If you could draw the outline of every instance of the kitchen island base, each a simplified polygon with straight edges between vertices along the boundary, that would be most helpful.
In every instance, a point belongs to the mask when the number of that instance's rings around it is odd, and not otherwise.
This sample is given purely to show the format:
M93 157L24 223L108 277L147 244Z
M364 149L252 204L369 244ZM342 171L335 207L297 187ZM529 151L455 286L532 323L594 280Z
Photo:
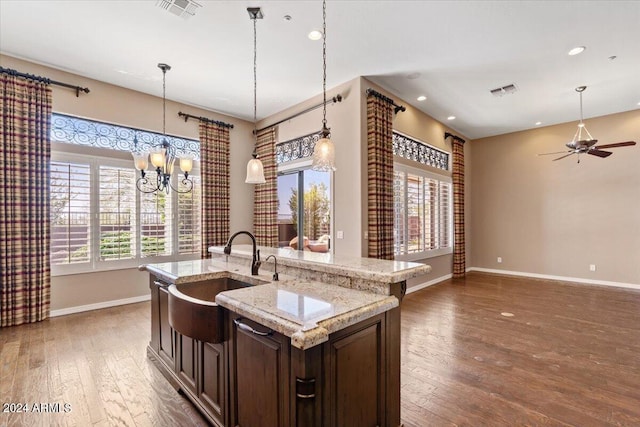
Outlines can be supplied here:
M400 309L397 307L330 334L327 341L304 350L291 345L290 338L231 311L225 311L225 340L214 344L197 341L174 331L168 322L168 292L160 279L150 276L152 322L151 340L147 352L149 357L174 387L180 390L213 425L250 427L273 426L383 426L396 427L400 425Z

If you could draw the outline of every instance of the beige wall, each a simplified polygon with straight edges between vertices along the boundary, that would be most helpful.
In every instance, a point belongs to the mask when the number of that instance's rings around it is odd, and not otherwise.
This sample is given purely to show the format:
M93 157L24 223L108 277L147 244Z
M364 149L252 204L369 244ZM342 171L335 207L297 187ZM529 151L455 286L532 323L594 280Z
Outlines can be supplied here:
M612 149L613 155L604 159L582 154L578 165L576 155L556 162L551 160L557 156L537 156L538 153L563 151L565 143L571 140L578 122L564 124L477 140L473 141L471 178L473 215L471 219L473 267L634 284L640 284L640 163L640 146ZM585 120L585 124L593 136L602 144L631 140L640 141L640 110ZM589 264L596 264L597 272L589 271ZM504 259L502 265L496 262L498 255Z
M162 132L162 102L160 98L57 70L0 54L0 64L4 67L76 85L89 87L92 92L76 97L74 90L53 86L53 111L158 132ZM168 134L198 139L198 122L190 120L186 122L177 115L178 111L211 118L233 124L235 128L230 130L231 192L230 208L231 230L252 229L252 217L253 189L244 182L246 164L253 149L252 124L246 121L178 103L167 101L166 130ZM52 277L51 309L56 310L116 300L138 297L149 294L146 274L127 269L105 272ZM170 87L169 77L166 86ZM161 94L161 85L157 91Z
M360 201L362 197L360 182L360 152L361 130L357 125L360 121L360 79L358 78L326 91L328 100L339 93L343 96L342 102L327 105L327 125L331 128L332 139L336 148L336 169L333 179L333 228L344 232L344 239L333 239L335 254L361 256L362 252L361 228L362 214L360 210ZM322 128L322 107L278 125L278 141L285 141L318 131ZM270 124L322 102L322 94L260 121L260 127Z

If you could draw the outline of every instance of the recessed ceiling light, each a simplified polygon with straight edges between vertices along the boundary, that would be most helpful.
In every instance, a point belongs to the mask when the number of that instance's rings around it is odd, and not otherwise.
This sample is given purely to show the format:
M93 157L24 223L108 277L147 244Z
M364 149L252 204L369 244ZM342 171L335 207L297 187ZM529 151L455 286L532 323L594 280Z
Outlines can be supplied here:
M568 55L572 56L577 55L583 52L583 51L587 48L583 46L577 46L579 47L575 47L568 52Z
M534 124L537 126L541 125L543 123L540 121L538 121Z
M286 21L290 21L292 19L291 15L287 15L289 14L285 15L284 14L283 19Z
M637 105L640 105L640 103L639 101Z
M419 96L417 98L418 101L423 101L427 99L427 97L423 95Z
M322 32L318 30L313 30L308 34L308 38L315 41L316 40L320 40L322 37Z
M456 119L456 116L450 115L452 116L447 117L447 120L452 120Z

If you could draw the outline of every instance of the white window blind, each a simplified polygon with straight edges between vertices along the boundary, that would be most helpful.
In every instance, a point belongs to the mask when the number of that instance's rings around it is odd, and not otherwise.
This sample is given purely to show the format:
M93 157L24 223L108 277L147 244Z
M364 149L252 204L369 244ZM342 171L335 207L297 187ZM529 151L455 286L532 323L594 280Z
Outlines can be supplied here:
M394 170L394 254L399 255L405 254L406 217L405 210L405 179L406 175L404 171L398 170Z
M99 187L99 250L100 260L105 261L129 259L136 257L136 239L137 235L136 218L136 196L137 190L135 184L135 169L106 166L99 166L99 173L100 178Z
M52 264L69 264L88 263L91 259L91 220L90 215L91 193L90 164L51 161L50 188L50 216L51 232L50 251Z
M140 193L140 224L141 256L144 257L164 255L170 255L172 252L172 199L173 192L167 193L163 191L157 191L153 193ZM146 175L150 182L156 182L158 174L154 171L149 171Z
M394 242L395 254L398 259L416 259L450 253L452 248L451 183L448 177L440 176L415 168L396 163L394 167Z
M178 204L178 254L192 254L199 253L201 249L201 190L200 177L196 176L191 176L193 183L193 188L191 192L187 193L181 193L177 194ZM179 190L181 191L185 188L180 179Z

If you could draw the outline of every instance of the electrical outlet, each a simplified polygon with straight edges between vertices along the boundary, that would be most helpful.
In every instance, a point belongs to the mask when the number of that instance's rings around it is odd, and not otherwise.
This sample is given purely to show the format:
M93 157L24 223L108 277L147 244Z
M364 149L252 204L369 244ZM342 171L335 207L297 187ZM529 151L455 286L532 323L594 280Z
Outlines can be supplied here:
M364 239L367 240L369 236L369 235L368 231L365 231L364 234Z
M596 270L596 265L594 264L590 264L589 268L591 272L595 272Z
M497 257L497 263L502 263L502 257Z
M340 230L336 232L336 238L339 239L343 239L344 237L344 232Z

